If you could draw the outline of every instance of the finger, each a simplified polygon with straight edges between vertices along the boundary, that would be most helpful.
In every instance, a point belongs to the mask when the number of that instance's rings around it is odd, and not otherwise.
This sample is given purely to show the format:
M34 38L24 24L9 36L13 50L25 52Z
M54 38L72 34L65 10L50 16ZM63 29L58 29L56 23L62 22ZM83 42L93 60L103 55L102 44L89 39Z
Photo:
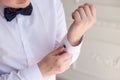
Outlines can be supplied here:
M72 18L76 21L79 22L77 21L81 21L81 17L78 11L77 10L72 14Z
M66 49L65 50L57 55L58 56L63 54L67 52Z
M65 50L64 46L62 46L58 48L52 52L52 55L56 56L57 55L61 53Z
M71 67L67 65L63 65L65 66L61 66L63 67L61 68L58 67L56 70L57 72L55 73L59 74L64 72L70 68Z
M92 15L92 16L96 17L96 7L95 6L91 4L90 7Z
M60 73L63 73L64 72L70 68L70 65L63 65L61 68L61 69L58 68L58 72L60 70L59 74Z
M83 8L79 7L81 8L78 8L78 10L82 20L86 19L87 17Z
M66 59L63 63L65 64L63 65L69 65L70 67L72 60L72 58L68 58L70 59Z
M64 67L64 71L68 70L70 67L70 65L65 65Z
M66 65L69 66L71 65L72 59L71 57L67 59L62 60L64 59L61 59L61 62L59 59L59 65L66 66Z
M91 10L88 4L85 4L84 6L84 10L87 17L91 18L92 16Z
M72 55L69 53L63 53L63 54L59 56L60 61L63 62L67 60L72 58Z

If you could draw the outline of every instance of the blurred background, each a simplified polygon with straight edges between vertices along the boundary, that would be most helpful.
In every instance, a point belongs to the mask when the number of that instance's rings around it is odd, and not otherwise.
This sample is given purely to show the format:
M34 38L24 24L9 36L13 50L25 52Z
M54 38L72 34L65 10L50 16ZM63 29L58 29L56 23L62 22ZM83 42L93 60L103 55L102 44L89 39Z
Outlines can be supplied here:
M68 26L72 23L71 14L78 6L86 2L95 4L97 9L97 21L93 28L90 29L84 36L84 38L80 56L76 63L73 64L70 70L69 70L64 73L57 76L58 80L120 80L120 0L62 0L64 6L66 17L67 24Z

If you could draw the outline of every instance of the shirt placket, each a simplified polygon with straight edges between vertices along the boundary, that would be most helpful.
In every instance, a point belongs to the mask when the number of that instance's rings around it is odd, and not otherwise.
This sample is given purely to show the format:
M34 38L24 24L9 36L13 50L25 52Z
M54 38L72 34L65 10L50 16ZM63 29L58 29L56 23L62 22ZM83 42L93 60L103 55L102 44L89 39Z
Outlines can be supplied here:
M30 66L34 64L33 59L34 59L32 51L31 51L28 39L27 35L24 29L25 25L24 27L25 22L23 22L22 18L23 20L23 16L21 16L17 18L18 28L17 26L18 29L21 41L21 43L23 47L27 60L28 64L28 66Z

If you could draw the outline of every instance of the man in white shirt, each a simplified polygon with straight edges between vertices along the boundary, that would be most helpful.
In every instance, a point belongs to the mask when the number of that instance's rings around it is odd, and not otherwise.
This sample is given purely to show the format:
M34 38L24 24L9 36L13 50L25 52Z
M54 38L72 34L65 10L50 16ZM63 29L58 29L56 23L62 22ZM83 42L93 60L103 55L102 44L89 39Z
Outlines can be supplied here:
M67 33L65 18L64 12L62 4L60 0L0 0L0 80L55 80L55 75L63 72L67 70L73 62L75 62L79 55L80 51L82 35L92 26L96 19L96 13L95 6L91 4L85 4L81 6L73 12L72 16L73 20L74 20L69 29Z

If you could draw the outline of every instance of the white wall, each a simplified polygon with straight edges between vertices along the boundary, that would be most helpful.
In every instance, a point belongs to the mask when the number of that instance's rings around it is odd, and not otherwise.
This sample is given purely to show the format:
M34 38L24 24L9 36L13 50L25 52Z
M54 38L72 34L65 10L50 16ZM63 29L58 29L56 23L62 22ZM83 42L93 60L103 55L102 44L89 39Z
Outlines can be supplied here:
M85 2L90 2L95 4L97 8L97 21L93 28L88 31L85 35L84 38L84 42L82 48L81 54L77 62L73 65L72 69L68 71L63 74L57 76L66 80L120 80L120 0L80 0L80 3L79 0L62 0L64 4L66 14L66 18L68 25L68 26L72 23L71 14L77 6ZM78 3L75 2L77 1Z

